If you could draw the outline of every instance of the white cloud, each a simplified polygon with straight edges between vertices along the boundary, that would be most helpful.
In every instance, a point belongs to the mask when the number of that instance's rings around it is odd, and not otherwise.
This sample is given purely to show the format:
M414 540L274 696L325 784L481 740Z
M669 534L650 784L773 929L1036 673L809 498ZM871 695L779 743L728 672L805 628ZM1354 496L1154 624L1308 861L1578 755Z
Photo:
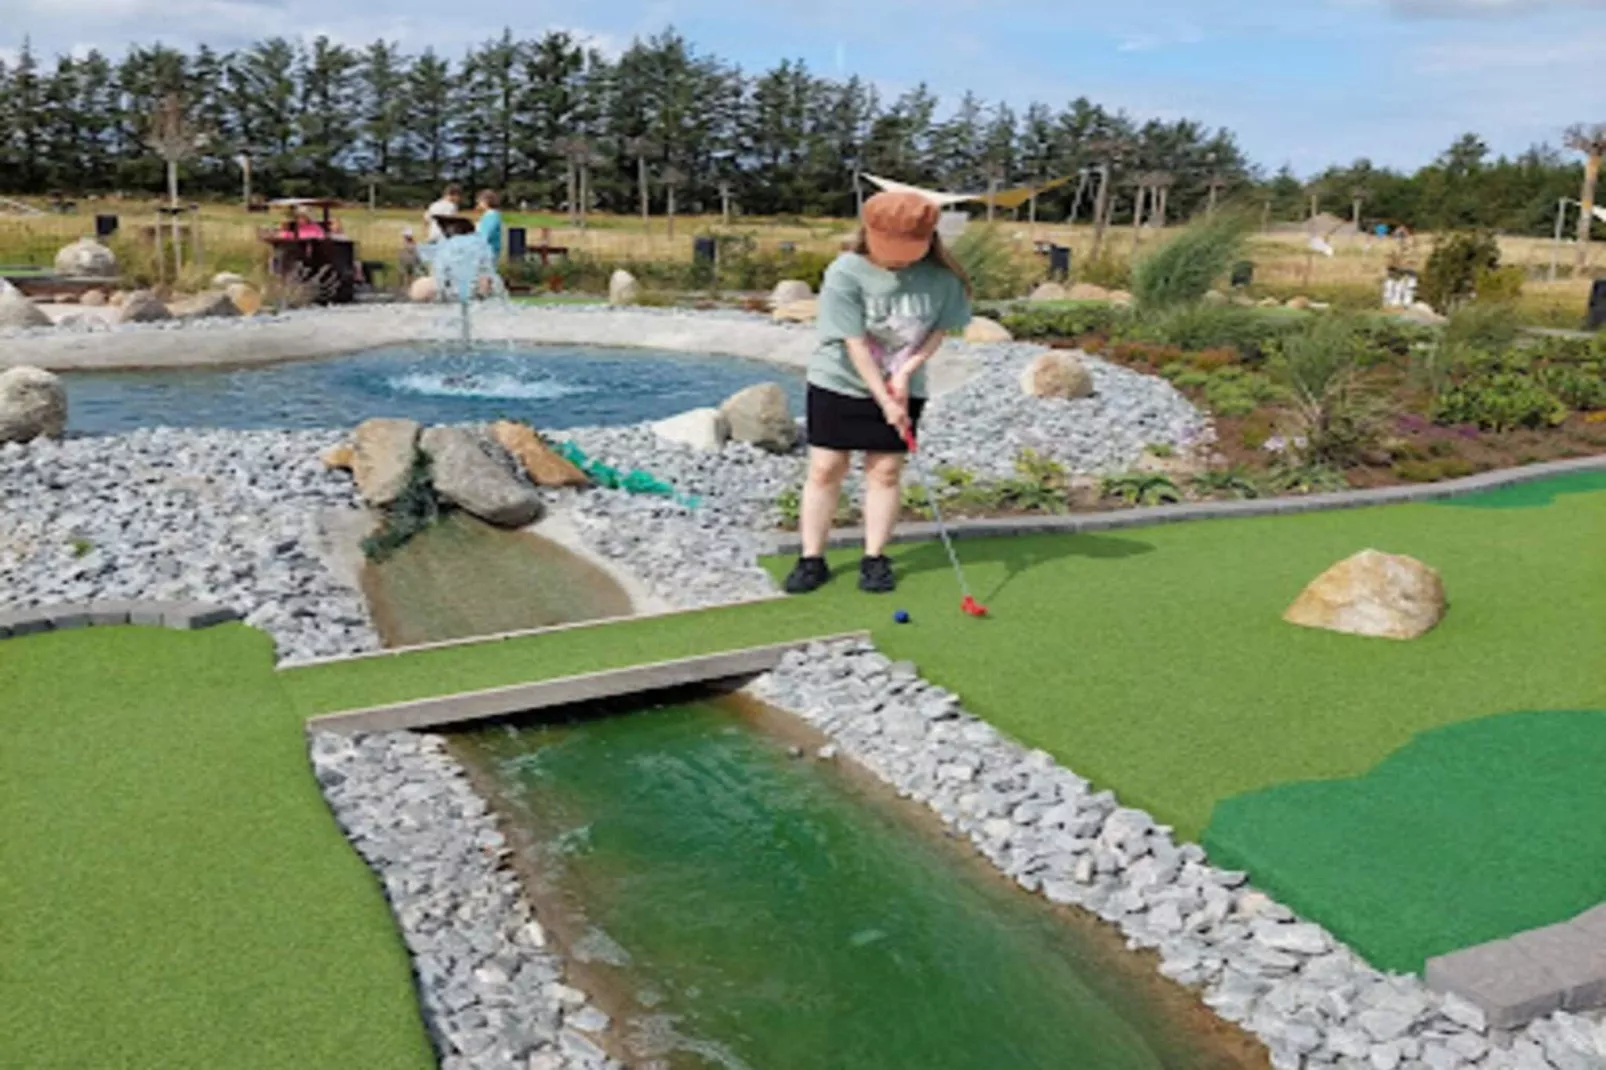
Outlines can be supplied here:
M1566 82L1565 70L1577 66L1581 75L1606 69L1606 31L1585 37L1560 40L1539 39L1492 41L1465 40L1437 42L1423 46L1417 51L1415 69L1419 74L1439 76L1450 75L1471 75L1545 68L1549 79Z
M1468 18L1529 14L1545 10L1568 9L1593 9L1606 10L1606 0L1338 0L1342 3L1357 6L1381 6L1401 16L1417 18Z

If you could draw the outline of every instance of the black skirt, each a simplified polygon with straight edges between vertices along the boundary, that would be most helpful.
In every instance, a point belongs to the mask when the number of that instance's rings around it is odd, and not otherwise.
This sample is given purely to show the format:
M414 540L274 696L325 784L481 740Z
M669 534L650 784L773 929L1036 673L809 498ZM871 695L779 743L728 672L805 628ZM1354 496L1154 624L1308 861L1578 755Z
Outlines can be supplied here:
M891 453L907 453L907 446L896 429L887 423L877 402L872 398L862 398L841 394L809 384L806 397L807 439L811 446L834 450ZM911 426L917 428L926 399L910 398L908 405Z

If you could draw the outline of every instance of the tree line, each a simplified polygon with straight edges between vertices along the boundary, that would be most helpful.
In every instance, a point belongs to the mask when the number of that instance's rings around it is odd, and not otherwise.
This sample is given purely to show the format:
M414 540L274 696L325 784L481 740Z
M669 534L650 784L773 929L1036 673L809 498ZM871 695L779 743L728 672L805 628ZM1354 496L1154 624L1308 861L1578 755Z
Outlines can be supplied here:
M163 161L150 147L150 123L164 103L179 100L205 143L183 168L189 195L241 196L245 156L256 192L269 196L327 195L416 204L448 180L500 190L510 202L555 210L574 203L617 213L639 210L643 192L655 212L672 196L682 211L718 211L728 199L749 215L847 215L855 210L854 176L862 170L953 190L1022 184L1106 166L1113 212L1130 214L1143 188L1160 188L1167 219L1185 219L1216 197L1240 196L1267 204L1276 219L1303 219L1313 206L1349 217L1359 197L1363 217L1419 227L1476 225L1543 234L1559 197L1576 194L1582 168L1551 148L1491 160L1483 142L1467 134L1432 164L1410 175L1374 167L1364 160L1303 183L1286 169L1266 176L1248 160L1231 132L1190 120L1139 120L1081 97L1059 108L1035 102L1020 110L966 93L946 103L925 83L889 99L864 80L823 78L795 60L752 74L696 48L672 30L635 43L612 59L564 31L520 41L508 31L454 59L428 49L412 55L383 40L356 50L320 37L306 43L275 37L232 52L135 46L118 59L94 51L43 63L26 42L14 63L0 63L0 193L158 192L163 189ZM1041 218L1065 218L1078 198L1074 180L1038 199ZM1082 219L1090 217L1092 181L1078 204Z

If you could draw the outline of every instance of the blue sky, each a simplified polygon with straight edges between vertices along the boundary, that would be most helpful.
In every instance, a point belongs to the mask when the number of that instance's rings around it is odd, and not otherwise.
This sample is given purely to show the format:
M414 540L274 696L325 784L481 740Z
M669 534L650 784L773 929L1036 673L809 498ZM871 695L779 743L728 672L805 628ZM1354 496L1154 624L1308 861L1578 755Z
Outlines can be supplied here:
M798 57L820 73L857 73L894 94L923 80L947 97L971 88L989 100L1059 104L1080 94L1140 116L1191 117L1236 131L1252 158L1271 169L1288 162L1302 173L1363 155L1388 165L1412 167L1428 161L1465 130L1477 131L1499 152L1517 152L1538 141L1559 142L1561 128L1576 121L1606 121L1606 0L1140 0L1105 5L1074 0L813 0L798 4L684 0L557 2L553 0L483 0L471 5L390 0L381 7L358 0L0 0L0 57L14 52L26 34L47 53L96 47L118 51L131 42L230 45L275 33L364 43L382 35L412 50L431 44L450 54L507 26L524 36L557 26L589 37L608 52L672 24L698 46L751 69Z

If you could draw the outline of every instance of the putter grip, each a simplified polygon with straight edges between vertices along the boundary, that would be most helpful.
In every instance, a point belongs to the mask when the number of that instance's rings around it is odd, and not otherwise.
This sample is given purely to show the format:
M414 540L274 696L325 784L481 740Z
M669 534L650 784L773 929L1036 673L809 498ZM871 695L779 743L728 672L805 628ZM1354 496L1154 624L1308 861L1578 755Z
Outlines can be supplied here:
M905 431L903 434L904 441L910 453L916 452L917 448L917 443L914 435L912 431Z

